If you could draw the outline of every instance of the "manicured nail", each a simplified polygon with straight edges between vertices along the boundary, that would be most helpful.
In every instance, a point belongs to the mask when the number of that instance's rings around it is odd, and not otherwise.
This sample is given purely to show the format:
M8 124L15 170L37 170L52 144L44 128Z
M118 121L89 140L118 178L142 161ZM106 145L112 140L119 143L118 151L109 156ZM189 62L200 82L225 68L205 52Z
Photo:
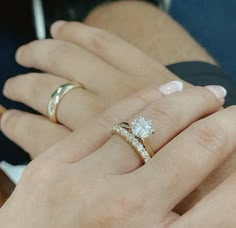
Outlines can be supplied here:
M227 91L224 87L215 85L209 85L211 86L206 86L206 88L210 90L219 100L224 100L224 99L227 95Z
M184 87L182 82L178 81L172 81L168 83L161 86L160 89L161 93L165 94L163 95L168 95L178 92L182 91Z
M52 25L50 30L52 35L55 35L58 31L66 22L67 21L60 20L55 22L54 21L53 25Z

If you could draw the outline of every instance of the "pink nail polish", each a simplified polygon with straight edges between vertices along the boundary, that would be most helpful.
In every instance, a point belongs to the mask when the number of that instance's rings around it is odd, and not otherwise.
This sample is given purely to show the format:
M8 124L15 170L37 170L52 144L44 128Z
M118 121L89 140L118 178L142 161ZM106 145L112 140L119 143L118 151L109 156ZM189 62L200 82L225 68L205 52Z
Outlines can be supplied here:
M168 95L178 92L182 91L184 86L183 87L183 83L179 81L172 81L168 83L161 86L160 89L161 93L165 94L163 95Z
M220 101L223 101L224 99L227 95L227 91L224 87L216 85L212 85L204 87L206 88L212 92Z

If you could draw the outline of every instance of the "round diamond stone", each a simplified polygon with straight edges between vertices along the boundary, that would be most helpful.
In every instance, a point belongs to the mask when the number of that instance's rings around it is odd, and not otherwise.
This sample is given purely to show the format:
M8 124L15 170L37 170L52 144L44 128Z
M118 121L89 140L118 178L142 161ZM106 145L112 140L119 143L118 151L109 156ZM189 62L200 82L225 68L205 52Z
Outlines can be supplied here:
M142 139L148 138L150 136L154 133L154 130L152 126L152 122L149 120L148 120L141 116L139 116L131 123L131 127L133 134L134 134L138 137Z

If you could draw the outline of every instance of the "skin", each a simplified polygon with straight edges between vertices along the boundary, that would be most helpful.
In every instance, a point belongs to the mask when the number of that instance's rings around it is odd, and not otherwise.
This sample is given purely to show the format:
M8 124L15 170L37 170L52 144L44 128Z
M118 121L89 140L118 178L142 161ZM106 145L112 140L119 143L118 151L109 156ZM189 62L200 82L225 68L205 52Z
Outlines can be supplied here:
M140 160L126 157L135 154L133 150L124 140L117 136L113 136L103 142L96 135L97 131L104 131L99 119L87 125L87 132L83 129L77 130L36 158L27 168L21 180L13 194L0 211L0 227L36 227L62 227L130 227L161 227L177 228L200 227L235 227L236 223L234 212L236 208L236 204L234 200L235 174L226 180L223 184L201 201L192 209L182 216L180 216L171 210L200 183L215 168L236 148L235 136L236 131L235 106L211 115L222 106L222 99L218 99L208 88L195 87L165 97L158 91L159 99L148 105L143 104L142 111L138 111L133 117L124 119L129 122L138 115L153 119L153 127L159 132L150 137L154 150L159 152L145 165L140 167ZM135 110L141 104L138 96L132 96L111 107L111 112L116 113L117 120L122 116L122 121L126 112L116 112L116 110L129 110L131 102ZM166 115L158 111L163 106L173 110ZM227 207L221 207L222 200L227 201ZM173 132L183 131L173 139ZM191 102L186 106L186 101L195 99L196 103ZM151 90L147 89L142 92L147 95ZM166 139L160 138L159 134L166 135ZM94 142L101 142L94 149ZM182 109L176 108L177 104L182 106ZM202 119L206 114L211 116ZM168 127L160 127L165 123ZM179 118L186 115L188 118ZM160 145L165 142L165 146Z
M183 61L202 61L217 64L215 60L210 56L204 48L200 46L186 30L173 19L155 6L143 1L134 1L118 1L111 3L101 5L93 10L85 20L85 23L91 26L100 28L115 34L130 43L137 47L145 53L155 59L162 64L166 65Z
M58 120L63 125L56 125L50 122L45 118L25 113L14 111L14 115L6 122L2 122L1 128L6 135L15 141L34 157L35 157L43 151L50 145L70 132L81 127L90 120L96 117L112 104L145 87L151 86L154 82L159 86L176 78L171 72L151 58L147 56L138 49L117 37L102 30L90 27L80 23L68 23L64 24L58 23L52 29L52 33L56 40L35 41L20 48L17 53L16 58L19 64L28 67L33 67L48 73L33 73L18 76L7 81L4 88L4 94L10 99L25 103L46 116L47 114L48 99L57 87L72 80L83 85L83 89L74 89L63 98L58 109ZM47 144L42 143L41 137L46 138ZM75 36L70 36L71 30L76 31ZM45 126L49 126L45 135ZM100 79L94 82L97 76ZM58 25L63 26L58 30ZM39 137L38 132L43 132ZM135 62L128 60L135 59ZM34 127L31 125L34 120ZM189 86L185 82L185 87ZM103 52L100 51L103 46ZM138 64L139 70L136 69ZM28 139L26 144L26 136ZM80 105L73 105L76 103Z
M125 86L119 81L111 81L107 78L101 78L101 80L120 86L118 96L119 97L112 97L115 88L113 88L107 93L102 89L106 86L102 82L98 91L93 88L89 89L94 93L98 93L100 97L100 103L96 100L95 104L102 104L97 107L84 113L85 117L93 118L97 113L101 113L106 107L131 93L136 91L143 87L153 83L155 81L159 85L176 77L163 67L163 66L147 56L141 55L132 46L132 51L126 51L130 50L127 45L122 44L113 49L115 43L119 43L116 38L104 35L103 31L96 30L101 36L99 41L97 32L95 41L92 36L84 31L76 34L77 39L63 33L63 32L54 35L55 38L73 42L77 44L84 49L88 50L120 71L125 73L121 80L127 82ZM83 116L80 110L73 110L75 116L65 116L69 113L63 113L63 110L71 110L71 105L66 100L60 104L59 117L61 121L66 127L56 125L51 123L45 118L19 112L15 111L2 122L3 131L13 140L23 147L35 157L56 142L62 139L69 134L72 129L82 127L81 123L85 123L86 119L80 118L81 122L78 122L77 116ZM64 80L64 74L58 71L59 76L61 77L57 83L52 79L51 86L48 82L49 77L47 77L47 82L41 84L47 83L48 90L43 91L39 89L41 100L36 100L38 97L35 85L39 83L37 75L31 75L23 76L7 84L5 90L5 94L9 97L23 102L46 114L46 107L48 98L55 88L65 82L61 78ZM208 192L214 188L220 183L232 172L233 162L231 158L231 166L224 164L220 170L215 173L185 201L176 209L181 214L194 204ZM75 97L71 91L68 100L76 99L80 102L85 101L86 105L89 103L88 100L81 98L82 93L77 91L73 92L79 94ZM133 90L133 78L129 79L129 75L137 76L135 85ZM106 71L100 74L108 74L118 78L117 74ZM137 58L137 62L133 65L127 60ZM117 58L117 53L125 53L121 58ZM27 96L36 97L32 100L27 100ZM37 64L43 63L29 64L29 65L37 68ZM198 59L200 60L205 52L199 51L202 55ZM33 59L30 53L28 58L30 61ZM18 61L23 65L29 66L19 60ZM6 91L14 91L15 94L9 93ZM42 49L39 44L37 51ZM70 25L74 32L75 23L74 26ZM49 59L46 58L44 62L49 62ZM145 75L145 82L141 80ZM111 101L103 99L109 97ZM82 54L80 60L85 58ZM80 24L78 31L82 29ZM109 40L113 44L109 46ZM88 93L84 97L89 98ZM71 34L69 27L67 31ZM76 75L78 71L72 73ZM125 88L123 92L120 88ZM25 81L21 79L25 77ZM18 90L22 87L22 91ZM48 129L45 133L44 129ZM140 67L137 69L137 64ZM88 18L87 21L92 20ZM126 53L133 53L128 55ZM108 111L108 118L110 116ZM128 93L126 90L128 87ZM15 127L17 122L17 128ZM33 142L31 145L29 142Z
M153 7L152 5L142 1L122 1L102 5L98 7L91 12L85 21L86 24L103 29L117 35L140 49L145 53L164 65L170 64L183 61L195 61L197 60L217 65L217 62L211 57L207 51L196 42L193 37L190 36L187 31L174 20L156 7ZM220 166L193 192L183 201L178 206L175 210L179 213L183 213L190 209L195 204L208 193L214 189L234 172L236 163L236 153L234 153Z

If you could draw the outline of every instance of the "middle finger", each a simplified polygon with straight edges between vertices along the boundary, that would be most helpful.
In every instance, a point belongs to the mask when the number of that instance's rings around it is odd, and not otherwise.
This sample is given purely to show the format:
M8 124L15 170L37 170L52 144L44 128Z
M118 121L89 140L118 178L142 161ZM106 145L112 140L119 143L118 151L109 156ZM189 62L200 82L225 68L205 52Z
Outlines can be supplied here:
M33 68L64 78L68 80L75 81L79 82L84 85L87 89L97 93L104 91L105 88L108 93L117 89L116 82L122 82L123 78L121 72L115 69L110 65L106 63L98 57L79 47L73 44L61 41L51 40L45 40L41 41L34 41L30 43L19 48L17 52L16 57L17 62L23 66Z

